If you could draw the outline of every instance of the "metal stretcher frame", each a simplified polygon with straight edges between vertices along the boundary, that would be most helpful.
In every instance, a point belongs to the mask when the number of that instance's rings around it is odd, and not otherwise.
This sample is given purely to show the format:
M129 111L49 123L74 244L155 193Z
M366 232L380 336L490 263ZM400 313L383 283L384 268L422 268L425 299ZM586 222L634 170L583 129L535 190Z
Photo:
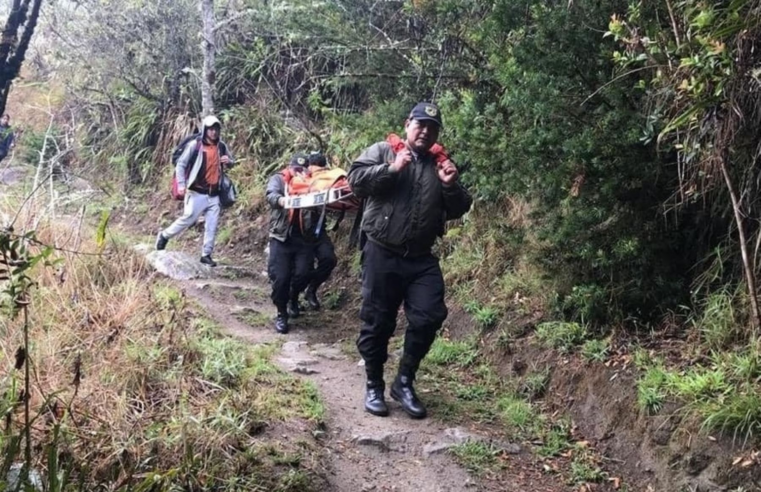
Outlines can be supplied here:
M328 205L329 209L331 205L348 199L354 196L350 190L338 188L330 188L326 190L297 195L288 195L286 191L284 208L289 209L311 208Z

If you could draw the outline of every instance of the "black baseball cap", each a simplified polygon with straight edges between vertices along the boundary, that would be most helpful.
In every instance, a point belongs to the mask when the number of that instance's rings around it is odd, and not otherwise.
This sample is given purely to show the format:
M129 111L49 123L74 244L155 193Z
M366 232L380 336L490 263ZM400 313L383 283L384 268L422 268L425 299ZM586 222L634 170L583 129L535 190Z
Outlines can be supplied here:
M414 106L409 116L410 119L421 120L427 120L434 121L441 127L443 124L440 110L436 105L426 102L420 102Z
M325 156L321 153L316 151L309 154L308 160L310 166L327 167L327 162Z
M291 159L289 165L291 167L306 167L308 164L308 158L305 154L301 153L295 153Z

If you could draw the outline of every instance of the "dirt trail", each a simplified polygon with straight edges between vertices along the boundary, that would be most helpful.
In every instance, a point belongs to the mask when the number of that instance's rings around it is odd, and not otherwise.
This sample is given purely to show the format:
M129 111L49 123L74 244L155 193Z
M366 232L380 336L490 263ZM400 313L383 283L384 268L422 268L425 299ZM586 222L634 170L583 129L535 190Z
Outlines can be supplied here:
M274 312L267 296L269 286L260 268L232 271L228 268L217 267L208 279L178 281L187 295L194 299L233 336L251 343L282 342L282 349L277 361L280 367L315 382L327 409L327 437L325 444L330 465L328 481L337 492L385 491L414 492L444 492L500 490L533 492L563 490L543 479L523 474L520 482L487 483L469 475L467 471L456 463L447 451L452 445L479 438L459 428L448 428L434 418L411 420L394 401L389 401L392 414L385 418L374 417L363 411L364 370L359 363L359 357L347 355L336 341L325 343L320 317L308 314L295 322L289 335L277 335L271 325ZM504 444L503 449L510 454L522 453L516 444ZM148 255L179 255L175 252L161 252ZM239 277L230 281L229 276Z

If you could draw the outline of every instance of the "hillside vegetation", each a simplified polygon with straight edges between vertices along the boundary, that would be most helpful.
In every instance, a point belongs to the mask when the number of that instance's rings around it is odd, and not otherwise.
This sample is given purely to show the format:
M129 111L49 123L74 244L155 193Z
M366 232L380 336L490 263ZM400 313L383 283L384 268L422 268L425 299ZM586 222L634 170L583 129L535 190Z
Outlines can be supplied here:
M408 110L418 100L433 100L441 107L445 126L441 137L476 199L472 212L449 228L438 247L451 296L472 318L475 336L494 333L504 348L529 335L545 347L601 364L622 353L638 370L637 391L640 410L651 415L675 407L697 428L730 436L739 445L755 446L761 431L758 256L761 243L759 153L761 2L754 0L599 0L273 1L235 0L217 4L215 103L225 138L241 163L232 173L242 197L226 217L221 244L244 244L260 237L264 181L296 151L323 150L335 166L347 167L365 146L400 131ZM0 328L33 338L42 388L34 397L64 406L72 391L89 395L112 412L137 413L171 422L190 411L221 445L195 452L228 453L220 478L260 466L260 450L239 450L259 416L243 412L239 403L250 398L287 398L297 418L320 421L311 392L270 367L267 352L206 342L215 329L190 315L172 288L137 289L147 274L138 259L126 254L126 262L84 257L64 271L70 280L59 287L54 269L38 267L41 287L24 310L39 318L0 321ZM40 122L39 102L9 101L16 122L35 118L22 137L27 153L15 159L62 168L69 176L87 176L107 194L107 205L155 232L160 213L173 208L168 199L171 150L196 125L201 108L200 17L197 0L137 0L125 3L84 0L75 4L46 5L46 22L26 78L51 91L49 127ZM144 465L198 478L204 471L199 456L168 457L193 440L195 428L183 428L182 441L166 442L143 427L139 432L116 428L95 456L77 455L104 478L115 460ZM42 370L46 359L68 368L94 351L112 351L135 371L113 376L112 393L103 394L60 370ZM193 402L164 414L161 403L191 385ZM218 350L236 359L234 374L222 374L202 361L214 360ZM104 313L83 313L70 298L101 295ZM264 474L284 490L299 490L300 476ZM68 431L53 420L45 423L61 443ZM159 365L156 354L168 350L177 353L169 367ZM13 338L4 349L8 365L21 340ZM77 330L61 333L46 329L64 321ZM74 337L86 349L72 351L66 337ZM77 433L100 424L90 419ZM201 373L214 387L196 382ZM87 324L108 324L95 332ZM45 229L36 233L46 243Z

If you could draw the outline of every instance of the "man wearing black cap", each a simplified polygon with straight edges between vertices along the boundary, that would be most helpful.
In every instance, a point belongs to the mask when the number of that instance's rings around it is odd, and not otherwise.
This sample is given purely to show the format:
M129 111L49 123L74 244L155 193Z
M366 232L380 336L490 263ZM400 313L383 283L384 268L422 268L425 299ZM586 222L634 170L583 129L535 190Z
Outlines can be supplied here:
M298 209L284 209L286 188L293 178L306 172L308 157L303 154L296 154L292 158L287 169L274 175L269 179L266 192L266 199L270 206L268 275L272 286L271 298L278 311L275 327L277 332L285 334L289 329L288 323L289 317L295 318L301 315L297 297L307 286L314 259L313 236L315 225L312 220L315 215L306 210Z
M330 276L337 263L334 246L323 226L315 239L314 248L314 255L317 265L311 272L309 278L309 282L304 296L310 308L314 310L319 310L321 306L316 294L319 288ZM327 169L327 161L324 155L319 152L312 152L309 156L308 160L310 173L314 176ZM319 213L314 219L319 220Z
M383 367L388 357L388 342L395 329L397 312L403 301L408 324L400 367L389 393L413 419L426 417L426 410L413 389L413 382L420 363L429 350L448 313L444 300L444 283L438 259L431 252L435 239L443 234L446 220L461 218L470 209L472 199L467 190L458 183L458 171L449 159L438 164L429 151L436 142L442 125L440 110L431 103L419 103L414 107L405 123L405 136L396 148L386 141L369 146L352 164L348 178L353 192L365 201L362 223L362 305L360 314L363 324L356 344L365 362L367 377L365 409L372 414L382 416L389 415L384 395Z

